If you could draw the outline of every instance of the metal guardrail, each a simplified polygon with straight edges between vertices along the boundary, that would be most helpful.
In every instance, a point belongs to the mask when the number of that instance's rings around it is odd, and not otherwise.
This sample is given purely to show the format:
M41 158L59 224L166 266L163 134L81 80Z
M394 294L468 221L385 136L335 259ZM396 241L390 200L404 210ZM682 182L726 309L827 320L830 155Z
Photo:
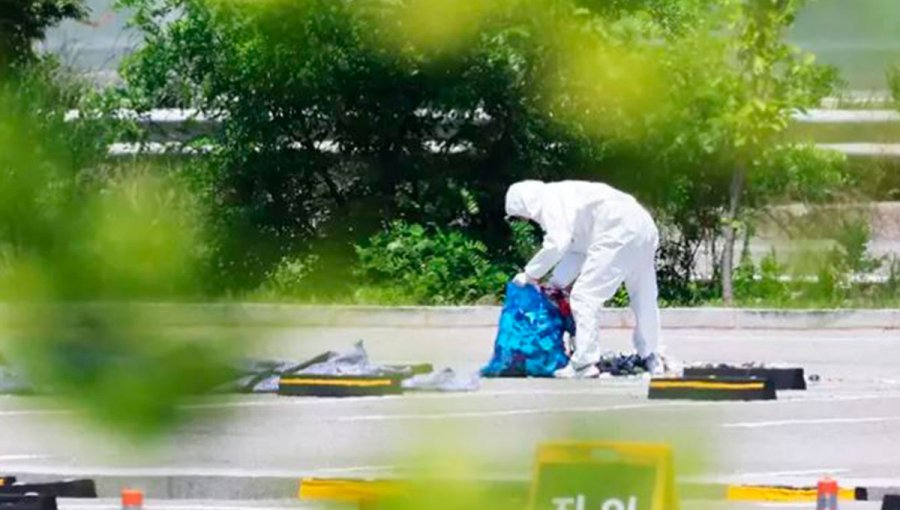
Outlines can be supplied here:
M792 116L795 121L801 123L871 123L900 122L900 111L885 109L830 109L822 108L798 112ZM153 124L175 124L195 122L210 122L215 123L226 113L207 115L196 109L159 108L144 112L138 112L131 110L119 110L113 115L117 118ZM66 120L73 120L79 118L80 114L77 110L70 110L66 115ZM482 121L486 120L485 114L477 114L477 118ZM428 114L423 110L422 115Z
M887 157L900 157L900 144L855 143L840 143L830 144L817 144L817 147L832 150L843 153L850 156Z
M114 117L134 121L155 132L156 139L145 143L113 143L109 151L111 156L161 155L165 154L192 155L206 153L212 150L213 146L187 146L183 143L196 134L213 131L224 114L206 115L197 110L183 109L156 109L140 113L128 110L119 110ZM804 124L849 124L900 123L900 112L892 110L856 110L815 109L804 112L798 112L793 117L796 122ZM885 157L900 157L900 143L824 143L816 145L824 149L834 150L850 156ZM437 141L425 143L425 148L435 153L461 153L470 149L464 145L447 145ZM321 151L335 153L341 149L334 141L325 140L316 144ZM66 116L67 120L77 119L80 115L78 111L69 111ZM477 120L484 122L484 115L476 114ZM429 114L423 110L422 115Z
M900 122L900 111L890 110L845 110L815 109L802 113L797 113L792 117L796 122L803 123L839 123L843 124L868 123L883 123Z

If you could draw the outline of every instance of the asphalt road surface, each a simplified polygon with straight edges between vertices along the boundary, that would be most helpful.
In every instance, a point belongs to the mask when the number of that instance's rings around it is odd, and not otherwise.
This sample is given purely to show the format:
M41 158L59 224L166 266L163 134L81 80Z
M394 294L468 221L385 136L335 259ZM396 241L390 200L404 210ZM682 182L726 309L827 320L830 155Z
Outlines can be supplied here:
M246 477L283 476L383 477L428 472L443 476L513 478L530 477L536 446L545 441L570 438L664 441L674 445L679 478L734 483L808 484L830 474L844 485L900 486L900 345L897 331L772 331L671 330L667 334L670 353L687 362L759 362L798 365L819 378L804 392L780 392L776 402L695 402L646 400L647 380L642 378L575 381L539 380L487 380L479 392L342 399L311 399L269 396L244 396L203 400L186 405L189 421L162 442L137 447L85 423L77 411L37 398L1 397L0 405L0 471L29 474ZM254 355L304 359L328 349L341 349L362 338L375 362L428 362L474 371L491 355L493 329L331 329L254 330ZM610 350L627 349L630 331L616 330L605 333Z

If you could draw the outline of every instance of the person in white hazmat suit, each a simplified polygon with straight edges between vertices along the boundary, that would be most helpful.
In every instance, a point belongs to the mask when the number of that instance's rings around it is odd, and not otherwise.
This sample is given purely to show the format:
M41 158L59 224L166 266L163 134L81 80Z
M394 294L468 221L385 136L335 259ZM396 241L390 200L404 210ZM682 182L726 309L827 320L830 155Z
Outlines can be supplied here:
M652 374L664 371L660 341L660 328L655 260L658 243L658 231L651 216L632 196L605 184L581 181L544 182L528 180L515 183L508 189L505 205L507 216L534 221L541 226L545 234L542 247L513 281L520 286L541 281L552 271L548 284L556 288L567 288L574 282L570 298L576 329L573 352L569 365L557 371L555 377L566 378L594 377L600 373L596 365L601 357L599 319L602 308L624 281L636 322L633 338L634 347Z

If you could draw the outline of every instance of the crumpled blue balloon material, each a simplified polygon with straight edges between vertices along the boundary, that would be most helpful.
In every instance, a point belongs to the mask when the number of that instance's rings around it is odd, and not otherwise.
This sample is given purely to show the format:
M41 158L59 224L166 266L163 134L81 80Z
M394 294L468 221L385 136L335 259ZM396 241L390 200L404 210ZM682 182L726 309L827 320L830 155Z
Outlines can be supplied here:
M507 283L504 305L501 313L492 360L480 371L483 377L552 377L555 371L565 366L569 360L565 347L563 336L564 331L574 332L574 324L570 315L566 315L556 303L535 286L531 285L520 287L512 283Z

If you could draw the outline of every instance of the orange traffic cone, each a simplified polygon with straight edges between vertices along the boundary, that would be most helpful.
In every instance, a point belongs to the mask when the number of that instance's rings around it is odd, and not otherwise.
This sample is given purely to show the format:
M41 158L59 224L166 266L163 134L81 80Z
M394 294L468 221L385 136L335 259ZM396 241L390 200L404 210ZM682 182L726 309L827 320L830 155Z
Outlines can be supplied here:
M817 492L817 510L837 510L838 492L838 485L836 481L827 477L824 479L819 481Z
M143 503L143 493L139 490L127 489L123 489L121 495L121 506L122 510L141 510Z

